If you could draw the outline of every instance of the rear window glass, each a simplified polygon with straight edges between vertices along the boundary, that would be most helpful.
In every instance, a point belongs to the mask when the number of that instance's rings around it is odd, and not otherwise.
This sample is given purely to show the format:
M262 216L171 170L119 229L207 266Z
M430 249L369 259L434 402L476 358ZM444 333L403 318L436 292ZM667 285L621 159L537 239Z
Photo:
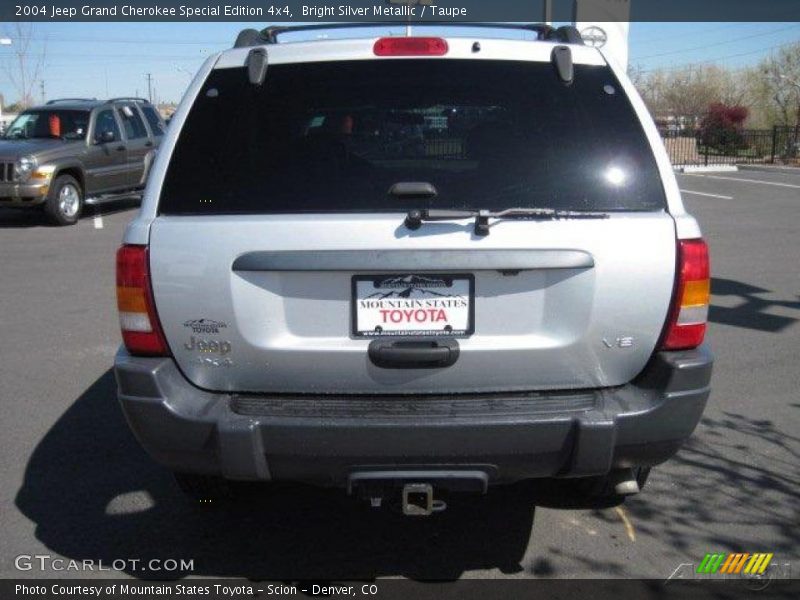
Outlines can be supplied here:
M663 210L665 200L655 161L637 117L609 67L575 65L575 83L565 86L549 63L477 60L407 60L403 59L316 63L270 66L263 86L251 86L244 68L214 70L206 81L182 129L161 190L160 212L167 214L282 213L323 212L394 212L414 208L499 209L515 207L549 207L579 210ZM390 197L386 192L396 182L430 182L439 195L423 199Z
M143 106L142 110L154 136L160 136L164 134L162 122L155 109L150 106Z
M144 124L135 107L126 105L117 110L122 120L128 140L147 137L147 133Z

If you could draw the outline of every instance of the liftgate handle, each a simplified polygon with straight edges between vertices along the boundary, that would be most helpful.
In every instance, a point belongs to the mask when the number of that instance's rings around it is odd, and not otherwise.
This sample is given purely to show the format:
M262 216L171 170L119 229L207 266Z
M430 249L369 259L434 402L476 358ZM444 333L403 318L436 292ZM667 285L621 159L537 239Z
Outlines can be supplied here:
M411 340L398 340L375 340L370 343L368 351L370 360L378 367L400 369L439 368L451 366L457 361L459 354L459 345L455 339Z

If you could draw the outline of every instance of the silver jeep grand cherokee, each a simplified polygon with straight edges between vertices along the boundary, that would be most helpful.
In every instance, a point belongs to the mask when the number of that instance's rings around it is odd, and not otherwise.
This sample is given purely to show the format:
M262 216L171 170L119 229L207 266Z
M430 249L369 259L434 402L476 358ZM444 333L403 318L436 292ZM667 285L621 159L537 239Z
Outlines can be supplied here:
M529 25L537 40L523 41L484 36L422 37L361 38L277 43L286 28L241 32L235 48L212 57L202 67L172 121L148 183L141 212L129 226L117 258L117 291L124 345L114 360L119 398L134 434L153 458L175 472L184 490L203 494L223 480L301 481L363 492L374 502L394 491L408 514L427 514L443 507L439 494L532 478L571 479L582 493L611 499L638 492L650 468L673 455L697 425L708 397L712 358L703 343L709 298L709 258L696 221L685 212L669 161L652 120L627 77L598 50L583 45L575 29Z

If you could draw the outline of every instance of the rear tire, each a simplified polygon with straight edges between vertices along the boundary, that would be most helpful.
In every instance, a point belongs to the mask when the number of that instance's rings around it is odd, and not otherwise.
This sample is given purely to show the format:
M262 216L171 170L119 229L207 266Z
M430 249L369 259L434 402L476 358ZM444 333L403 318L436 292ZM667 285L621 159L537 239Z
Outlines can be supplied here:
M44 205L44 209L50 221L57 225L71 225L77 222L81 214L83 206L83 192L79 183L75 178L69 175L59 175L51 185Z

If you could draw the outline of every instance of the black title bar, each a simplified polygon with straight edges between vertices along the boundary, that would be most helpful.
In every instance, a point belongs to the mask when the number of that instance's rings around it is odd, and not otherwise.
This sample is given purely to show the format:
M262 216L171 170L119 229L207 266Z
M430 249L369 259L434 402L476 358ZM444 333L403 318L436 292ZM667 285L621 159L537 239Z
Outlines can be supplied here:
M433 22L543 21L572 22L578 12L580 21L699 22L705 21L740 22L773 22L800 21L800 0L773 0L758 2L751 0L549 0L465 0L225 0L218 2L211 0L3 0L0 4L0 21L33 21L37 22L102 21L152 22L157 21L250 21L262 23L285 22L369 22L398 23L426 21Z

